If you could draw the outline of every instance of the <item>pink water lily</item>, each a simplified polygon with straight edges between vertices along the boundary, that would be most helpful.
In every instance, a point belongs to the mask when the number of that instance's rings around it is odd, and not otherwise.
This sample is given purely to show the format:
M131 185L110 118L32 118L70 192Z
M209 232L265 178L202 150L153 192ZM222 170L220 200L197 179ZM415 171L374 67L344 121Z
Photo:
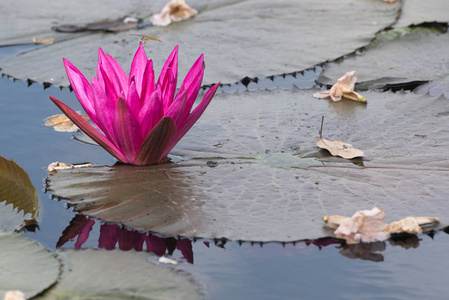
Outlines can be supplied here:
M91 85L81 72L65 58L64 63L69 80L76 96L96 128L83 119L80 115L63 103L52 96L50 98L80 129L121 162L136 165L147 165L159 163L164 158L200 117L210 102L218 87L218 83L209 89L204 96L200 104L191 112L192 107L200 89L204 71L203 65L203 54L199 57L186 76L176 94L178 59L178 45L171 53L163 67L156 83L155 79L152 60L148 59L141 43L132 61L129 77L111 55L105 54L100 47L99 52L97 71L97 78L92 77Z

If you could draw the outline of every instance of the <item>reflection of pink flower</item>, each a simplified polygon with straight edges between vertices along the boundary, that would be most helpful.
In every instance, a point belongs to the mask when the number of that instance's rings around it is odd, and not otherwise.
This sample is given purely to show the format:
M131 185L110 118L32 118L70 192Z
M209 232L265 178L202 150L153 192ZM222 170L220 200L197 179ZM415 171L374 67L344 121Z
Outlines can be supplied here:
M156 83L155 82L152 60L148 59L141 43L132 62L129 76L127 76L121 67L112 56L104 53L100 47L97 71L97 78L92 78L91 85L75 66L64 58L64 63L70 82L75 94L89 117L98 129L97 130L70 108L50 95L51 100L84 132L118 160L132 165L147 165L159 163L188 131L202 114L210 102L216 91L218 84L209 89L200 104L191 112L192 107L200 89L203 76L203 54L199 57L186 76L176 95L178 58L177 57L178 47L176 46L166 62Z
M385 232L384 230L388 223L383 222L386 213L381 209L376 207L371 210L364 210L356 212L352 217L342 220L339 226L335 231L336 237L344 239L350 244L361 242L367 242L384 241L389 238L389 233Z
M140 232L123 228L116 224L102 224L100 227L100 234L98 240L98 248L110 250L117 248L126 251L131 250L152 252L159 256L167 254L172 255L176 249L180 250L187 262L193 264L194 259L193 255L192 242L190 239L186 238L178 240L172 237L164 238L154 235L149 236L145 233ZM72 219L69 225L64 231L57 244L57 248L61 247L70 240L77 238L75 245L75 249L79 249L87 240L95 222L94 220L89 220L86 216L79 214Z

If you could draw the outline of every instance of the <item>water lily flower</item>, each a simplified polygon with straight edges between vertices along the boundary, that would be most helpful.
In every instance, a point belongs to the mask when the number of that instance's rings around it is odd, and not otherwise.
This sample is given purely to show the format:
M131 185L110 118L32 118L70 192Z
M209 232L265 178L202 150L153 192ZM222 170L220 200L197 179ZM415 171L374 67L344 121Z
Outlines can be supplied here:
M92 77L91 85L81 72L65 58L64 63L69 80L76 96L96 128L90 124L77 113L62 102L51 96L51 100L86 134L121 162L136 165L147 165L159 163L188 131L202 114L209 104L218 88L218 83L209 89L204 96L200 104L192 111L191 110L200 89L204 71L203 66L203 54L199 57L186 76L176 95L178 58L178 46L175 47L165 63L156 83L154 74L153 63L147 57L141 42L131 65L129 77L111 55L105 54L100 47L97 70L97 78Z
M352 100L362 102L367 102L366 98L354 91L354 86L357 79L354 75L356 71L347 72L347 73L338 79L337 83L332 86L330 90L322 91L313 94L313 97L318 98L325 98L330 97L334 101L340 101L343 97Z

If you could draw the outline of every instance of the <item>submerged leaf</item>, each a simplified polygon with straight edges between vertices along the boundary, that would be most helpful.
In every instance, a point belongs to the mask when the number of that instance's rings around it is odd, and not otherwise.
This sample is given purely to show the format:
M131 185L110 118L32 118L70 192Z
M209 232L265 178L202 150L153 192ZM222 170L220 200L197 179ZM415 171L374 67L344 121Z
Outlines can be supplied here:
M343 142L339 140L331 141L329 141L323 138L319 138L317 141L316 146L320 148L325 149L329 151L331 155L335 156L339 156L347 159L351 159L357 157L361 157L365 156L362 150L357 149L353 148L351 144Z

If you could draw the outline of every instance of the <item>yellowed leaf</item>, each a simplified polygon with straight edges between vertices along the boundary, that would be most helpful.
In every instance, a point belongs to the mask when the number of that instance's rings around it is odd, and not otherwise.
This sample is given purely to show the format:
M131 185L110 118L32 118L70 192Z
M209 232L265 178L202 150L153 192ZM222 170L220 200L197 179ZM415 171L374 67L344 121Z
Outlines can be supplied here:
M352 144L341 142L343 141L337 140L333 141L329 141L323 138L319 138L317 141L316 145L320 148L325 149L329 151L331 155L335 156L339 156L344 158L349 159L357 157L363 157L365 156L362 150L357 149L353 148Z
M73 132L78 130L78 128L68 117L63 114L59 114L51 116L44 120L43 124L44 126L53 127L55 131L62 132ZM81 115L86 121L90 121L89 117L85 115Z

